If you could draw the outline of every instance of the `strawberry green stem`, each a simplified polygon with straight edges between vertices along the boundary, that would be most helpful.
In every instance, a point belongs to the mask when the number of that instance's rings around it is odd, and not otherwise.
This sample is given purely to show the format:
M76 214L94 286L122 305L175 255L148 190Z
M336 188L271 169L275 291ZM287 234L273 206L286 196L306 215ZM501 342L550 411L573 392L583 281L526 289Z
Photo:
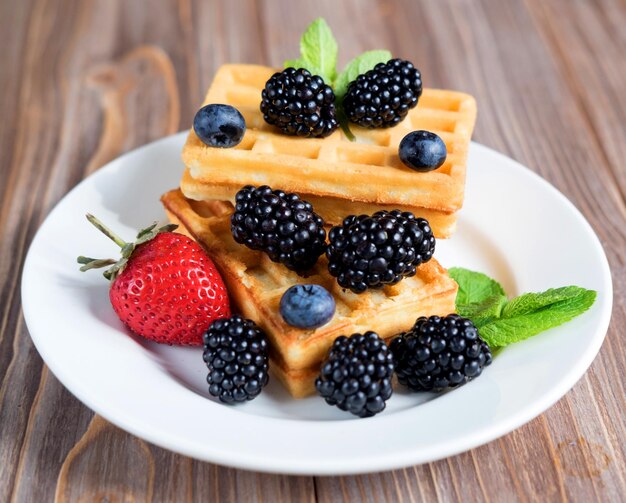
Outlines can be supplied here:
M82 256L77 257L77 262L81 264L80 271L86 271L92 269L110 266L103 274L105 278L112 281L122 272L137 247L155 238L159 233L168 232L173 232L178 226L174 224L168 224L161 227L157 228L157 222L139 232L135 241L127 242L116 234L93 215L87 214L86 216L89 222L118 245L121 249L121 258L117 260L111 259L98 259Z
M117 260L111 259L95 259L87 257L80 256L76 259L78 263L83 264L80 268L80 271L84 272L85 271L96 268L100 268L115 264L117 263Z
M88 213L86 216L87 220L95 226L95 227L112 240L122 249L128 244L124 240L107 227L99 220L93 215Z

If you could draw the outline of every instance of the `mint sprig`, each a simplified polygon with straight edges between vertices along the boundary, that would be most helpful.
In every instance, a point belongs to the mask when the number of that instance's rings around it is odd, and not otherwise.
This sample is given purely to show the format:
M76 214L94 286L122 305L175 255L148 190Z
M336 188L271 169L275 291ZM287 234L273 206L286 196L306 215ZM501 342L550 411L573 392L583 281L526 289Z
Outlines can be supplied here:
M314 75L319 75L325 83L333 88L338 115L342 129L350 141L354 141L355 139L349 128L347 119L343 111L342 102L348 88L349 83L362 74L372 69L379 63L386 62L392 58L391 53L385 50L374 50L365 52L350 61L339 74L336 69L338 52L338 46L331 29L323 18L318 18L309 25L303 34L300 41L300 57L284 61L284 67L305 68Z
M539 293L525 293L509 301L501 285L495 280L484 274L461 268L450 268L449 273L459 286L456 301L457 311L460 315L471 319L479 330L479 334L491 348L503 347L528 338L569 321L589 309L596 299L597 292L576 286L570 286L549 289Z

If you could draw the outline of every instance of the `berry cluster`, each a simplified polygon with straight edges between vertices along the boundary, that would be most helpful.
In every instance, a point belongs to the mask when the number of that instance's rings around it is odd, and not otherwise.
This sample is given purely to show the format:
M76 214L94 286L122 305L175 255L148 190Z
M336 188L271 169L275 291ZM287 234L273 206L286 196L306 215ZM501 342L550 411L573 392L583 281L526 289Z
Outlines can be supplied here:
M268 367L268 346L266 336L256 325L253 321L245 319L240 316L233 316L214 321L204 336L204 360L208 367L207 381L209 385L209 393L225 403L230 404L251 400L258 396L269 380Z
M315 383L316 389L329 405L335 405L342 410L347 411L360 417L369 417L382 411L393 392L391 381L394 369L393 357L384 341L374 332L369 331L364 334L354 334L350 337L340 336L334 342L326 360L322 365L320 375Z
M491 364L492 356L489 347L479 336L477 329L471 321L453 313L445 317L432 316L419 318L412 329L394 339L390 347L396 362L396 371L399 382L416 391L437 391L458 386L480 375L484 367Z
M329 273L336 277L340 286L351 289L354 293L363 293L367 288L395 284L403 278L415 275L416 267L432 258L435 246L435 239L426 219L416 218L412 213L395 211L379 211L372 215L348 216L340 226L333 227L329 233L329 244L326 252L329 262Z
M409 110L415 107L422 92L422 82L420 73L411 62L398 59L393 59L385 63L379 63L371 70L359 76L349 84L348 90L343 102L343 107L349 120L364 128L385 128L394 126L405 118Z
M281 72L277 72L268 80L262 93L262 99L260 108L266 122L279 128L284 134L305 137L326 137L338 128L334 102L335 96L331 87L325 84L322 78L318 76L314 76L306 69L287 68Z
M265 251L272 261L279 262L296 271L303 271L313 266L320 255L324 253L326 234L322 218L314 212L311 204L300 199L298 195L278 190L273 190L267 186L256 187L246 185L237 193L235 211L231 218L231 229L234 240L252 249Z

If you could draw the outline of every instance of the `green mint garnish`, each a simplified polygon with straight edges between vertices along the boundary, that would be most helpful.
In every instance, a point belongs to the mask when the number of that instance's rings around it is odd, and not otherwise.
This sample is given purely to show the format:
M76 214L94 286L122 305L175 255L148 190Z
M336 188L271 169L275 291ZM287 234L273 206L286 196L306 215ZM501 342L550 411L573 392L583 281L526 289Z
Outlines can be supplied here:
M303 34L300 41L300 58L293 60L289 60L285 62L285 67L305 68L315 75L319 75L327 85L332 85L336 77L336 69L338 49L337 43L329 26L323 18L318 18L309 25Z
M359 75L363 74L372 69L379 63L385 63L392 58L391 52L384 50L372 50L363 53L349 62L337 77L333 85L337 102L341 102L347 91L349 83L356 79Z
M329 26L323 18L318 18L309 25L303 34L300 41L300 58L284 61L284 67L305 68L314 75L319 75L325 83L333 88L339 121L346 137L351 141L356 140L349 128L348 121L342 109L342 102L350 82L360 75L374 68L376 64L389 61L392 57L391 52L384 50L374 50L365 52L348 63L342 72L338 75L336 70L338 49L337 43Z
M456 307L459 314L472 320L478 328L480 335L491 348L506 346L533 336L548 329L561 325L588 310L594 302L597 295L595 291L573 286L550 289L540 293L526 293L509 301L500 283L483 274L461 268L451 268L448 273L460 285L456 300Z

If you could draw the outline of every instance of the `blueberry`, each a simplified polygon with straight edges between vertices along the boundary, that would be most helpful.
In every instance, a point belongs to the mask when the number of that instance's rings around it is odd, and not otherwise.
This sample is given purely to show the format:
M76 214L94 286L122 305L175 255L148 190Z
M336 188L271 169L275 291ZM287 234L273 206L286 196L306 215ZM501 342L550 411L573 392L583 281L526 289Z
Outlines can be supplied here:
M420 130L411 132L404 137L400 143L399 148L399 156L402 162L410 168L421 172L425 172L433 170L439 167L445 162L447 155L446 145L440 137L434 133L428 131Z
M201 108L195 115L193 126L195 132L200 139L207 145L212 147L225 148L233 147L240 143L246 131L246 126L245 121L241 113L235 108L229 105L219 104L210 104Z
M320 327L331 320L335 311L335 302L332 296L326 289L319 285L313 284L301 284L293 286L286 290L281 299L280 304L280 312L285 321L290 325L295 327L308 329Z

